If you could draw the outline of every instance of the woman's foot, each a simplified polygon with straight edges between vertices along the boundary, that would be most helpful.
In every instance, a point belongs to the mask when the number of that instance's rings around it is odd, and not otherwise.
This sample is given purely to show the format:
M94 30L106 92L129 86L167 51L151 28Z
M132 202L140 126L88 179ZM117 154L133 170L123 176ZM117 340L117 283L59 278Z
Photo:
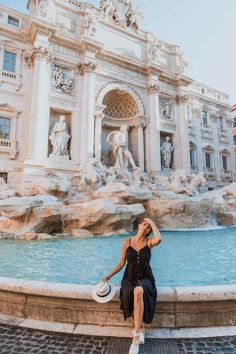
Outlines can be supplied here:
M140 336L140 332L136 333L137 332L133 331L133 338L132 343L129 350L129 354L138 354L139 352Z

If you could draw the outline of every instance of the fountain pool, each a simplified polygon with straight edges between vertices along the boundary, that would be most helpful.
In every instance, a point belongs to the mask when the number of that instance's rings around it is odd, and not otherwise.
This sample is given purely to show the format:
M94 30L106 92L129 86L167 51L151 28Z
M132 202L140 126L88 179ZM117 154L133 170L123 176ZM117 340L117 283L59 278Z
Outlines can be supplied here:
M59 239L43 241L34 241L0 240L0 276L5 277L32 280L86 285L96 283L114 267L118 260L122 241L127 235L114 237L85 239ZM173 287L194 286L236 284L236 228L225 228L216 230L194 231L182 231L162 232L163 241L152 253L152 266L158 287ZM119 285L123 272L119 272L112 280L115 284Z

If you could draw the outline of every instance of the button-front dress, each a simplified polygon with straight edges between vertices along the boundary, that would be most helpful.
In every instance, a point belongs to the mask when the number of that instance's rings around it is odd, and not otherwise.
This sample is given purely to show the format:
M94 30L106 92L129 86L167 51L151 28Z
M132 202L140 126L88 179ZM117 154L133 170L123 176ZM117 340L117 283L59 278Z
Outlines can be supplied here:
M126 257L127 265L123 277L121 284L120 298L121 302L121 310L123 310L124 318L125 320L132 315L134 308L134 288L138 286L142 287L144 292L143 296L144 304L144 309L143 320L146 324L150 324L153 320L157 296L157 290L155 285L155 281L150 264L151 255L151 251L147 241L146 246L137 251L131 245L131 239L129 239L129 246L126 252Z

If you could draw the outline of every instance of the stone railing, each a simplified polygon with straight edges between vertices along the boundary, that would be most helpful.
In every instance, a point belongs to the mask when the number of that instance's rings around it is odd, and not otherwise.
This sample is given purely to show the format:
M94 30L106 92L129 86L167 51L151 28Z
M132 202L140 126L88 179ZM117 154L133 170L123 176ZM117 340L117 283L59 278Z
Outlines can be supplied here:
M10 158L13 159L15 158L17 151L16 146L17 144L15 140L4 139L0 139L0 152L6 152L10 154Z
M221 177L223 181L233 181L233 172L229 170L221 170Z
M229 142L229 138L227 134L227 131L225 130L218 130L219 141L224 143L228 143Z
M2 81L12 81L10 82L17 80L17 76L20 76L16 74L17 73L6 71L2 71L1 73L1 77Z
M204 173L205 173L209 176L215 176L216 174L216 169L214 168L208 167L204 167Z
M75 0L58 0L58 2L64 5L68 5L75 8L76 9L81 9L81 3L79 1Z

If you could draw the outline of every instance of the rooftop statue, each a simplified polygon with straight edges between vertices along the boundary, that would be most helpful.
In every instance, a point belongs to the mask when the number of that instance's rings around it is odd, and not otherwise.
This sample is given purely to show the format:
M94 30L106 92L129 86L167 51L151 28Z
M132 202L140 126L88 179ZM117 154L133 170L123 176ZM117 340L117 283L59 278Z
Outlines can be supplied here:
M136 30L140 30L139 21L142 17L143 19L143 14L139 9L134 7L132 0L101 0L100 3L100 10L104 19L112 18L115 22L123 27L131 27L135 29Z

